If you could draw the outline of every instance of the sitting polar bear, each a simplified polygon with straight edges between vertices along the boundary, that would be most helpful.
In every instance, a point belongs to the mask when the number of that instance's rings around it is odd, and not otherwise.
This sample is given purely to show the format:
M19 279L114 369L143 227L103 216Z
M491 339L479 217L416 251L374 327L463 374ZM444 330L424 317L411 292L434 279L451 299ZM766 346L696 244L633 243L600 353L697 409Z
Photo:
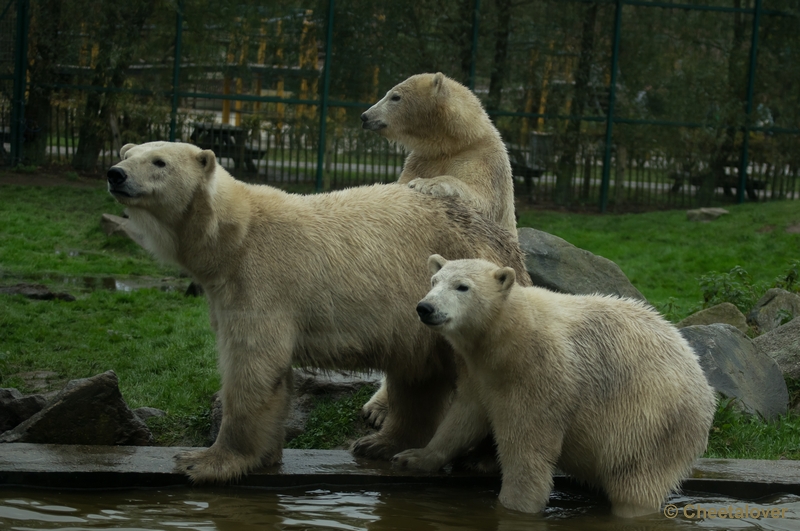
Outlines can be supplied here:
M548 501L555 466L579 479L604 490L611 501L615 515L634 516L656 511L672 489L690 472L694 459L704 452L717 401L691 348L673 326L641 302L609 296L583 296L559 294L540 288L515 286L515 270L480 260L447 261L437 254L429 258L432 288L416 307L421 321L442 334L466 362L465 376L459 379L457 402L450 409L430 443L424 449L403 451L393 459L400 466L433 471L491 431L495 436L503 477L499 501L508 508L529 512L541 511Z
M518 245L510 234L452 198L435 198L396 184L354 188L334 193L303 196L239 182L218 165L214 153L189 144L156 142L122 147L122 161L107 171L108 191L127 208L131 224L144 236L144 246L159 258L177 264L201 284L207 294L211 325L217 337L223 417L218 438L210 448L181 455L177 466L195 481L223 481L238 477L256 467L280 462L290 395L293 363L331 369L376 369L384 371L390 385L390 412L380 432L355 442L355 454L388 459L403 449L426 445L451 402L457 371L456 359L445 340L419 323L409 311L425 293L429 280L424 261L433 252L467 258L475 256L516 266L517 277L530 284Z

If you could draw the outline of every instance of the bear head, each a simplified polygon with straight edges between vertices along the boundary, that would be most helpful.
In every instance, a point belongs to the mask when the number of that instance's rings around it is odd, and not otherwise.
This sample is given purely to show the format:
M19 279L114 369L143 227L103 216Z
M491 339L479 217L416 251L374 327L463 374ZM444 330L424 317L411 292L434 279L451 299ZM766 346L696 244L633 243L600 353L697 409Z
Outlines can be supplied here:
M493 128L478 98L466 87L440 73L433 74L427 73L412 76L389 90L383 98L361 115L363 129L370 130L400 144L408 149L435 154L442 151L459 151Z
M118 202L132 209L143 209L162 219L185 212L198 190L213 192L216 163L215 154L210 150L203 150L191 144L166 142L152 142L139 145L127 144L120 149L121 161L110 168L107 173L108 190Z
M515 271L509 267L500 267L488 261L476 259L447 261L439 255L434 254L428 258L428 267L431 274L431 291L417 304L417 312L421 321L425 324L447 336L454 335L470 335L481 332L494 318L514 285L516 278Z

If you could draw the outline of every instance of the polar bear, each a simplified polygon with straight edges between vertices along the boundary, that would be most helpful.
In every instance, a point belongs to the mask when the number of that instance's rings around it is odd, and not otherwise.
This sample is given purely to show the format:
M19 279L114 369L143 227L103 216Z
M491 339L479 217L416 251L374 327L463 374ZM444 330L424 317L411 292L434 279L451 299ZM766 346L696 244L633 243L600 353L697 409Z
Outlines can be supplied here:
M499 133L489 118L475 94L466 87L440 73L414 75L389 90L383 98L361 115L362 126L400 144L409 151L398 182L425 193L440 196L456 196L467 202L484 216L500 224L516 237L517 232L515 215L512 173L507 151Z
M652 513L691 470L692 463L705 449L717 402L692 349L675 328L642 302L610 296L561 295L542 288L515 286L515 270L482 260L447 260L436 254L428 259L432 288L416 307L421 321L444 336L466 363L465 376L458 381L458 399L425 449L404 451L393 458L397 466L429 470L440 468L462 450L492 431L496 441L502 472L501 504L511 509L536 513L545 507L553 484L552 475L556 466L574 477L606 491L615 514L625 517Z
M426 292L429 277L424 262L431 253L442 252L463 258L478 256L496 263L513 263L520 278L527 278L519 246L508 233L454 199L431 197L397 184L377 185L308 196L289 194L272 187L249 185L236 180L218 165L214 153L189 144L156 142L122 147L122 161L107 170L108 191L127 208L130 223L144 236L144 246L160 259L177 264L205 289L218 351L223 417L218 438L210 448L180 455L177 467L197 482L230 480L259 466L280 462L294 364L328 368L384 370L390 386L390 413L380 431L357 441L354 450L358 455L387 459L403 449L426 445L451 402L457 371L456 358L445 340L419 323L408 311Z
M484 216L498 223L517 237L512 172L506 148L499 133L489 118L475 94L466 87L441 73L414 75L389 90L382 99L361 115L362 126L402 145L409 153L398 181L421 192L438 196L456 196L467 202ZM380 426L388 411L387 392L385 381L363 409L363 415L376 427Z

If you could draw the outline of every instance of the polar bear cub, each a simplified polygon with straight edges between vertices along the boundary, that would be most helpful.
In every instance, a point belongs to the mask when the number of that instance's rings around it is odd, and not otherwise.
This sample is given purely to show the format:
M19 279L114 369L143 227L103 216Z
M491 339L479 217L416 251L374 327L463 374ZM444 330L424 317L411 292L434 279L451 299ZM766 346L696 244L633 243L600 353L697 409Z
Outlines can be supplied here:
M422 322L443 335L466 362L466 376L458 381L459 406L451 408L427 448L402 452L393 459L401 466L435 471L491 430L495 435L503 476L499 500L506 508L537 513L547 505L555 467L606 492L617 516L636 516L654 512L691 469L692 463L705 449L717 402L692 349L672 325L642 302L609 296L583 296L559 294L541 288L516 286L514 270L477 259L448 261L436 254L428 259L432 288L416 307Z

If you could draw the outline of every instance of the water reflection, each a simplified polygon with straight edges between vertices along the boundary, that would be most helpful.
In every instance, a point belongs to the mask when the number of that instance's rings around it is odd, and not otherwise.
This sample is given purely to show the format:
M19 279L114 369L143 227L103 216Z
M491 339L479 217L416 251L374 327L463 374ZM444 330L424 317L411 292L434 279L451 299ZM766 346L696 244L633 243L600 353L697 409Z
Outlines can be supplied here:
M673 496L669 501L678 512L672 519L661 513L633 520L614 518L606 501L581 492L553 492L548 509L541 515L527 515L506 510L497 503L496 491L408 487L342 492L325 490L207 489L148 490L109 492L61 492L0 489L0 529L22 530L172 530L223 531L267 529L369 530L374 531L405 529L436 531L472 529L507 531L558 531L562 530L615 531L660 531L690 529L714 530L731 529L800 530L800 497L789 495L747 502L712 496ZM735 518L737 508L742 516L747 508L760 510L761 517ZM701 514L697 508L714 509ZM783 517L763 517L770 514Z

